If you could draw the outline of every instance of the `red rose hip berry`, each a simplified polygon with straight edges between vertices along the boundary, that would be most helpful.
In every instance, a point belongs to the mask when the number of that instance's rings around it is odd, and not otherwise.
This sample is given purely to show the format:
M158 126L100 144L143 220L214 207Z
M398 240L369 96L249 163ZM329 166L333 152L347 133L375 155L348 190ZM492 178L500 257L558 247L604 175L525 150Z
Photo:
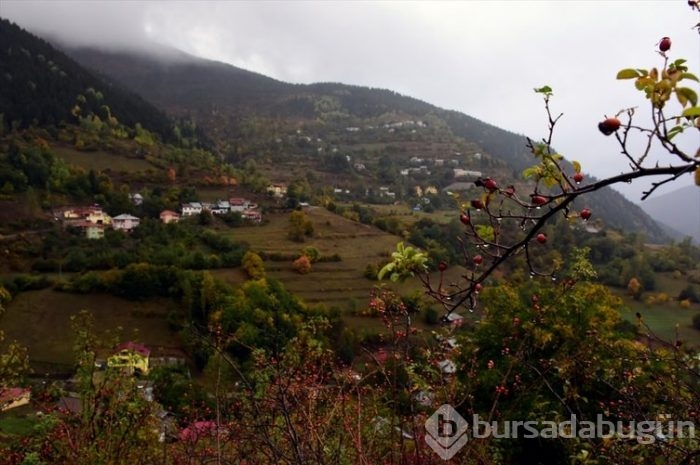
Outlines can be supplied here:
M604 135L609 136L620 128L621 124L620 120L616 118L608 118L598 124L598 128Z

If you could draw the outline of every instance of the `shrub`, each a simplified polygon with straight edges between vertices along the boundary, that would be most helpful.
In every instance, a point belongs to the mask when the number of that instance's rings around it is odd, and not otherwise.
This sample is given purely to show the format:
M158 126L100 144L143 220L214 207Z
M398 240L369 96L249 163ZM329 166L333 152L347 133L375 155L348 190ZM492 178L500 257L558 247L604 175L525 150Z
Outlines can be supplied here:
M679 294L677 299L680 301L687 300L694 303L700 303L700 298L697 291L693 285L689 285L682 290Z
M375 264L367 264L364 273L364 277L372 281L377 280L377 273L378 275L379 267Z
M433 307L428 307L425 312L425 320L426 324L433 325L439 324L438 323L440 319L440 312L436 309Z
M693 325L693 326L696 330L700 330L700 313L699 313L694 316L692 321Z
M256 253L251 251L247 251L244 255L241 263L243 269L250 279L258 279L263 278L265 274L264 263L261 257Z
M321 252L316 248L312 246L307 246L302 249L301 254L308 257L311 262L312 263L318 262L321 257Z
M306 255L302 255L293 262L293 267L295 271L301 274L308 274L311 270L311 260Z
M305 238L313 235L314 231L313 224L304 211L295 211L290 214L288 236L292 240L298 242L304 242Z

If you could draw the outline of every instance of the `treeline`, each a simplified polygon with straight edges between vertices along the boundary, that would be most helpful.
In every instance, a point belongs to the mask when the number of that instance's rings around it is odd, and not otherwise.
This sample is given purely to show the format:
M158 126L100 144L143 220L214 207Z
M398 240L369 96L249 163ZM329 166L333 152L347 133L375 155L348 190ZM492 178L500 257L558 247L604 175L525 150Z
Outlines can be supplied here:
M146 219L128 235L118 231L107 229L103 240L90 240L78 235L68 235L60 231L55 231L46 235L42 242L25 251L25 256L33 259L32 270L40 272L80 272L90 270L108 270L114 268L123 268L135 263L148 263L160 266L173 266L178 268L196 270L222 268L232 268L240 266L242 257L248 249L247 244L234 241L227 237L212 230L206 229L198 224L188 222L165 224L155 219Z
M197 171L208 172L216 171L220 165L210 152L199 149L187 149L168 146L159 148L157 154L146 158L155 168L142 173L100 172L70 165L56 155L49 144L53 142L46 131L36 130L6 139L4 146L0 146L0 195L8 196L33 190L42 193L39 207L49 209L57 202L82 202L97 203L111 215L126 213L156 218L163 209L177 210L181 203L197 200L196 188L186 183L190 174L197 175ZM136 206L129 195L133 193L127 184L115 185L117 177L123 182L133 178L137 182L147 182L155 187L140 189L144 202ZM232 175L232 168L223 169L222 175ZM177 184L180 174L184 179Z
M282 283L269 277L245 282L242 286L234 287L217 280L207 271L184 270L175 266L157 265L146 263L133 263L122 269L114 269L104 272L91 271L78 275L67 281L61 281L54 285L57 290L81 293L107 293L131 300L143 300L157 298L168 298L178 303L181 311L169 315L169 321L173 329L181 331L184 338L189 341L188 349L200 368L204 367L213 353L210 347L196 336L201 333L205 333L212 324L218 324L225 333L235 335L225 344L225 350L243 362L247 361L253 347L277 354L297 332L301 326L316 317L322 317L331 323L325 341L334 346L342 329L340 312L319 307L310 307L285 289Z

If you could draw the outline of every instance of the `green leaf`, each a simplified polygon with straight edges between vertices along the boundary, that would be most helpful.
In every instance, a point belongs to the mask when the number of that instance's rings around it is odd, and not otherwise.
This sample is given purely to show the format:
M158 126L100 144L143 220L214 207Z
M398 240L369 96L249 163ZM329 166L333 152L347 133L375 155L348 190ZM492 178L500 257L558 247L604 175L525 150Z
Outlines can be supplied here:
M638 78L635 82L635 85L638 90L642 90L646 88L647 86L651 86L655 84L655 80L650 77L646 76L648 77L642 77Z
M687 102L690 102L692 106L696 106L698 102L698 98L697 94L693 89L684 87L679 87L681 88L676 88L676 93L679 100L684 107ZM686 100L686 103L681 100L682 98Z
M629 79L633 79L644 76L637 70L635 69L623 69L618 72L616 77L618 80Z
M581 164L577 161L573 160L572 163L575 173L577 173L581 172Z
M377 277L378 280L381 281L387 273L391 273L395 267L395 263L388 263L378 272Z
M678 134L683 132L684 128L683 126L679 125L675 126L669 130L667 136L669 140L672 139Z
M697 76L696 77L693 73L685 72L681 74L681 79L688 79L700 82L700 81Z
M533 90L537 93L552 95L552 88L549 86L546 85L540 88L536 88Z
M683 111L682 116L685 117L695 117L700 116L700 107L696 106L695 106L687 108Z
M492 241L495 239L495 235L494 228L489 225L476 225L475 230L478 236L482 239L486 241Z
M522 173L523 178L526 179L539 176L540 170L539 171L539 166L531 166L533 167L526 168Z

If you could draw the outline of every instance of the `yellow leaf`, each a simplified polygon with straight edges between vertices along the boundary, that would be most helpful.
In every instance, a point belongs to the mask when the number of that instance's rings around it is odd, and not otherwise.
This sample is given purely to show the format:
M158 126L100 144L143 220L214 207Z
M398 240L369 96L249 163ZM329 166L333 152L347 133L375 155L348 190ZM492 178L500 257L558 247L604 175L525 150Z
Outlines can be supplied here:
M578 173L581 171L581 164L577 161L573 160L572 163L575 172Z
M696 186L700 186L700 168L696 168L694 177L695 181Z

